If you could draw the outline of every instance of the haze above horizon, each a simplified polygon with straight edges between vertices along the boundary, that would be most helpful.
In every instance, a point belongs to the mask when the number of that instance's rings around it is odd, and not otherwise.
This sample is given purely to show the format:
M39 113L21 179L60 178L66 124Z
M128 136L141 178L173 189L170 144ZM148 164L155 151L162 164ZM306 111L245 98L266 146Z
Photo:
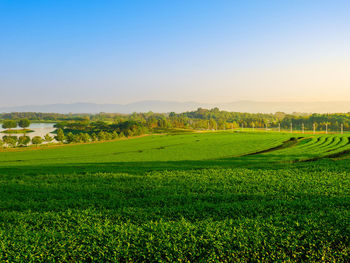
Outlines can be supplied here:
M194 0L190 1L93 1L87 0L67 1L15 1L5 0L0 2L0 107L62 103L87 102L107 104L124 104L137 101L151 100L174 101L193 101L205 103L223 103L246 100L251 101L350 101L350 1L325 1L227 1Z

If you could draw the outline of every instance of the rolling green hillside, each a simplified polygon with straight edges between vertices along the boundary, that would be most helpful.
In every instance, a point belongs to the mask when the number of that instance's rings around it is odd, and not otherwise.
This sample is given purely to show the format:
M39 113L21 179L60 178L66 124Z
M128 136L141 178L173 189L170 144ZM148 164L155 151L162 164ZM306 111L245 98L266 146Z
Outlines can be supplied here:
M0 152L0 261L19 262L180 262L206 261L217 262L289 262L345 262L349 260L350 230L350 162L348 158L349 140L346 135L323 135L253 132L215 132L168 135L155 135L112 142L46 147Z
M45 164L68 163L87 163L110 162L161 161L205 160L210 159L217 159L227 157L238 156L263 150L275 147L281 144L292 136L288 134L258 133L230 133L203 133L172 135L154 135L131 139L100 143L73 145L46 149L42 148L38 150L25 150L18 152L7 152L1 153L1 163L5 165L11 165L42 164L44 159Z

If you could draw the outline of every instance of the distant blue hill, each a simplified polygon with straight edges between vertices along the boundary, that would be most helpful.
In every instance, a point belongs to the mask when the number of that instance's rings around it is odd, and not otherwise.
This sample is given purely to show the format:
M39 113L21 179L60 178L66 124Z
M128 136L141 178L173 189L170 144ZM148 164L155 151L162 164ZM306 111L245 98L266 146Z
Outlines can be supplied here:
M55 113L97 113L101 112L116 113L149 112L148 111L161 113L162 112L182 112L195 110L200 107L205 108L212 108L217 107L222 110L253 113L274 113L280 111L287 113L299 112L312 113L333 113L350 112L350 101L335 102L333 101L327 102L268 102L246 101L238 101L230 103L212 104L207 103L187 102L161 101L141 101L128 104L105 104L83 103L61 104L38 105L34 105L10 107L0 107L0 112L32 112Z

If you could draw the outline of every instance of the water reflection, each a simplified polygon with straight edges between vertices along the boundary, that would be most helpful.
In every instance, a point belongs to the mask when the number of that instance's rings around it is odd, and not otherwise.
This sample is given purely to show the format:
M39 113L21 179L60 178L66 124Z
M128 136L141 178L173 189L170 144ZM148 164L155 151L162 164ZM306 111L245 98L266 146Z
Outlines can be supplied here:
M35 132L27 133L26 132L26 136L28 136L31 138L35 137L33 136L38 136L43 137L47 134L49 133L52 138L55 135L51 133L56 129L53 126L56 124L54 123L31 123L28 129L32 130ZM16 134L9 134L1 133L3 131L7 129L3 129L0 124L0 138L1 138L6 135L16 136L19 137L24 135L22 133ZM15 130L19 130L22 128L15 128L17 129L12 129Z

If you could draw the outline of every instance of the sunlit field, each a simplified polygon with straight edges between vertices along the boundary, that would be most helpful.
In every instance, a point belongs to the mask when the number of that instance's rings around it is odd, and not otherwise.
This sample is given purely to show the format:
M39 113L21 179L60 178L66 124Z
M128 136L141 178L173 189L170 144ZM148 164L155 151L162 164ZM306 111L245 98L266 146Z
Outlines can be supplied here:
M346 135L322 135L256 132L205 132L169 135L153 135L110 142L32 148L0 152L0 261L40 261L44 262L109 261L126 262L157 261L161 262L219 261L223 262L244 261L311 261L344 262L349 259L350 178L349 139Z

